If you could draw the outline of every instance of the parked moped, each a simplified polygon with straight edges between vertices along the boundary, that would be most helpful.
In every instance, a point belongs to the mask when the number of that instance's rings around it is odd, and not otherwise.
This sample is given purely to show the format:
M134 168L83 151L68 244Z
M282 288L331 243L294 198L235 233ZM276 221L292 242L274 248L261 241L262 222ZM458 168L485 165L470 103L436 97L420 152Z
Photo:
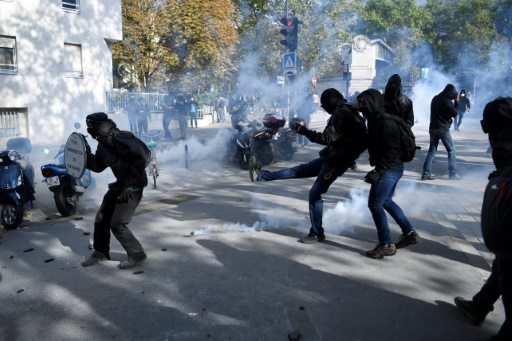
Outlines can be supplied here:
M33 169L28 160L17 151L10 148L17 147L22 152L30 153L31 148L31 144L29 140L25 138L14 138L7 142L8 150L0 151L0 197L1 215L0 220L2 226L7 229L15 229L20 225L23 219L24 211L24 205L29 202L33 206L32 201L35 200L33 182Z
M80 178L76 178L68 174L68 172L64 164L64 144L62 144L54 158L58 160L58 164L47 164L42 166L41 169L42 174L45 179L43 181L54 194L54 198L58 211L64 218L75 214L79 198L84 194L85 190L93 185L93 179L90 170L86 169L82 177ZM75 128L79 130L80 124L75 122ZM42 152L49 155L50 150L46 149Z

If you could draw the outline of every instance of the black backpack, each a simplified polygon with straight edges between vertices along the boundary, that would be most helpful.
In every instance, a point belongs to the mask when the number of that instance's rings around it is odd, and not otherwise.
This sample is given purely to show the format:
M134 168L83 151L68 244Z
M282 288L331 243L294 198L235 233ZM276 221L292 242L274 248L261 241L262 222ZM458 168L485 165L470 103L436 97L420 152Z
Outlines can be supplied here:
M416 145L415 136L410 127L403 119L394 115L389 115L389 117L393 119L397 124L400 130L400 141L401 155L400 160L403 162L411 162L414 158L416 150L420 150L422 148Z

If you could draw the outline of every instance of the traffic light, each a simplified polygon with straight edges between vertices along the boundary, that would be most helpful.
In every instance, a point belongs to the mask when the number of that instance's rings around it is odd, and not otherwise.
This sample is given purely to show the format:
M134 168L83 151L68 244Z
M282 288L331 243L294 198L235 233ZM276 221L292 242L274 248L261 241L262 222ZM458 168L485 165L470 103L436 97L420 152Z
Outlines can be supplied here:
M284 39L279 42L287 48L290 52L294 52L297 48L298 28L298 22L297 18L283 18L279 21L286 27L280 30L280 34L284 35Z

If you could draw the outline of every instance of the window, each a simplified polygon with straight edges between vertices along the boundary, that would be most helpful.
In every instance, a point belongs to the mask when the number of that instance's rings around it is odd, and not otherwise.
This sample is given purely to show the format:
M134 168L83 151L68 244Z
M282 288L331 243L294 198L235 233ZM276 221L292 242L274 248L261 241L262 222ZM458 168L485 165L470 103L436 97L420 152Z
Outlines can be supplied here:
M69 12L73 12L77 13L80 11L80 7L79 0L63 0L62 3L62 9L65 11Z
M0 36L0 73L16 74L18 71L16 53L16 38L4 36Z
M65 75L66 77L83 78L81 45L69 44L65 43L65 48L64 65Z

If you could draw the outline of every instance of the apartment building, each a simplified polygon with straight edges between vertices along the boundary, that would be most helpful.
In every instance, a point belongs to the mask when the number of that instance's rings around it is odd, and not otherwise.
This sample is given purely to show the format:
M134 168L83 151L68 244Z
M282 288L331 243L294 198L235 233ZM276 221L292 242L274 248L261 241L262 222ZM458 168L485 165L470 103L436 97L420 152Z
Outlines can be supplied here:
M74 129L72 124L79 122L84 125L86 115L99 111L106 111L106 92L112 90L112 44L122 39L122 25L121 0L0 0L0 147L4 146L7 139L14 136L29 137L33 143L58 144L63 142Z

